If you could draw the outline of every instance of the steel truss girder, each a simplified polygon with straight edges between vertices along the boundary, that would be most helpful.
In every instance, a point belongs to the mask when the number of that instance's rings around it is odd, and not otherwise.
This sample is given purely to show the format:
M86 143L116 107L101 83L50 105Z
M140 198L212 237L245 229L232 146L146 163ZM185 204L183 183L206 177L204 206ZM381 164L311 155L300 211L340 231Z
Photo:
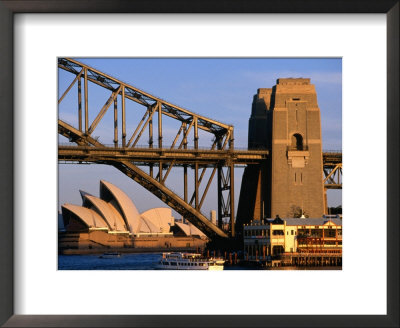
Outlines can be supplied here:
M324 179L323 181L325 190L326 189L342 189L342 163L338 163L334 165L326 165L323 170L324 172Z
M230 227L229 228L231 237L235 235L234 224L234 165L235 164L231 163L224 172L224 167L220 165L218 167L218 225L221 229L223 225L223 219L227 217L229 218Z
M162 160L166 163L176 160L174 165L179 166L184 165L193 166L196 161L200 164L200 167L211 167L215 164L222 161L225 167L230 160L236 165L244 165L259 164L268 158L268 151L240 150L236 150L232 152L228 150L221 151L217 150L212 151L203 149L177 149L139 148L131 149L106 146L97 142L94 138L80 137L79 134L71 132L74 130L79 133L79 131L61 120L59 120L59 133L67 138L72 142L76 142L78 146L59 145L59 160L69 160L84 161L89 157L96 157L100 160L112 160L119 159L128 160L137 164L150 166ZM324 157L324 168L328 173L324 175L326 177L333 168L331 164L326 162ZM91 146L86 145L86 141L81 141L86 138Z
M337 165L342 163L342 153L334 152L323 152L323 159L324 167L333 167Z
M58 133L69 139L70 143L71 142L77 143L80 146L92 146L98 148L104 148L104 145L103 145L94 138L88 135L86 135L77 129L76 129L67 123L62 121L63 120L59 120L58 123Z
M168 163L172 163L172 166L185 164L190 165L197 163L201 165L221 164L223 166L227 166L231 162L236 165L243 164L256 164L267 159L268 151L241 151L192 149L178 149L140 148L125 148L97 146L86 146L81 141L81 145L75 146L67 146L59 145L59 159L71 159L84 160L89 157L97 158L100 160L128 160L135 163L140 162L157 163L161 161ZM59 122L59 133L65 136L71 140L80 140L80 138L63 128L68 125L64 122ZM91 142L96 142L93 137Z
M87 71L87 80L105 88L115 93L119 89L124 89L124 97L144 106L148 107L160 104L163 115L166 115L182 122L188 123L196 117L198 126L201 129L216 135L224 135L229 130L234 128L232 126L219 122L197 114L183 108L170 103L160 98L156 97L133 86L123 82L97 70L89 66L69 58L58 58L58 67L76 75L81 74L84 69ZM122 90L118 92L122 94Z

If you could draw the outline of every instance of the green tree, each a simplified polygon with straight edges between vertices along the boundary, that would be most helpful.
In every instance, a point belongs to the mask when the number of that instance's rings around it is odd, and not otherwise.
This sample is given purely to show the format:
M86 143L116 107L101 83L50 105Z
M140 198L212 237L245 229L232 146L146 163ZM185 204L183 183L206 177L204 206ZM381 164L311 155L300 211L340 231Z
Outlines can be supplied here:
M304 215L304 217L308 218L309 216L301 207L296 205L292 205L290 208L289 217L295 218L299 218L303 216L301 215Z

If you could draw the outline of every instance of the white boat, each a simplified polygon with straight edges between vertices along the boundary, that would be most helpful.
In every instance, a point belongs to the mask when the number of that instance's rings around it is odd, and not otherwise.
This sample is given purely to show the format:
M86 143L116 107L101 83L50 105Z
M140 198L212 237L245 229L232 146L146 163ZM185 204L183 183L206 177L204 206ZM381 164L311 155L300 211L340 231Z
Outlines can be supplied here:
M201 254L195 253L163 253L162 258L158 264L158 269L177 270L223 270L223 267L225 260L221 258L204 258Z

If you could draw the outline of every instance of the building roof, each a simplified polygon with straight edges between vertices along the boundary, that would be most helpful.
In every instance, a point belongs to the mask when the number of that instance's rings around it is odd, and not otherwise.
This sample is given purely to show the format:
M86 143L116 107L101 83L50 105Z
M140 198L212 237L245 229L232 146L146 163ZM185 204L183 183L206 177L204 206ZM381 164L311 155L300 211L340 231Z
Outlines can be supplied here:
M107 223L110 229L111 230L122 231L126 231L128 230L124 221L120 213L110 204L101 199L96 197L89 194L83 195L84 201L84 206L94 209L100 214Z
M160 227L155 225L150 221L146 219L141 217L140 220L140 224L137 232L140 233L159 233L161 232L161 228Z
M311 218L276 218L274 219L270 218L265 220L259 221L261 220L256 220L252 221L249 225L244 227L250 227L263 226L271 224L284 224L285 221L287 226L319 225L324 225L330 222L338 226L342 226L342 217L333 217Z
M324 218L283 218L283 219L286 223L286 225L298 226L303 225L323 225L330 221L336 225L342 226L342 219L338 218L326 218L322 217Z
M86 208L81 206L70 204L63 204L62 207L63 215L68 215L68 212L74 214L77 218L81 220L83 224L90 228L107 228L108 230L108 226L105 220L97 213L94 210Z
M89 228L105 228L110 231L132 232L132 234L141 233L171 233L170 229L175 223L175 219L170 208L153 208L140 214L132 200L123 191L107 181L100 180L100 197L94 196L84 191L79 190L82 198L82 206L67 204L62 205L62 212L64 219L77 218L83 225ZM188 235L194 235L205 236L200 230L193 226L185 224L181 228L184 233ZM68 229L82 229L82 227L72 225Z
M206 237L206 235L198 229L198 228L191 224L187 224L179 222L175 222L175 226L176 224L187 236L196 235L200 236L201 237Z
M136 207L130 198L120 189L114 185L101 179L100 184L100 197L105 200L111 202L114 200L118 208L117 208L124 219L127 226L130 232L133 233L138 232L140 224L140 215ZM110 195L111 199L107 196Z
M100 183L100 198L81 190L80 193L83 201L81 206L69 204L62 205L63 215L66 219L73 215L85 226L89 227L106 228L111 231L119 231L135 233L170 233L170 228L174 223L174 219L170 208L156 208L145 211L141 216L132 201L124 192L111 183L101 180ZM186 229L188 234L204 235L198 229L193 226ZM71 230L77 227L70 227Z
M154 208L141 213L141 217L147 221L151 222L155 226L159 227L160 232L169 232L170 230L170 226L174 224L174 219L172 216L172 212L170 208Z
M89 193L85 191L81 190L79 190L82 200L83 201L84 201L84 197L87 195L92 196L94 196Z

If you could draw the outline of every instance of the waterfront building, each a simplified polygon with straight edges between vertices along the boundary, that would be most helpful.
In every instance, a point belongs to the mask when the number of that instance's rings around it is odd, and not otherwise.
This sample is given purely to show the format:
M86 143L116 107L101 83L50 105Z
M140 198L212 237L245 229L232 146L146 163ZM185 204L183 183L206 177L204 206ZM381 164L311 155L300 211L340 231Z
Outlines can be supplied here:
M244 250L249 260L261 260L270 256L274 256L288 254L332 254L341 255L342 251L342 218L338 215L334 216L324 216L321 218L279 218L279 215L274 219L254 220L243 226L243 234Z
M59 227L59 251L75 249L122 248L165 248L182 247L203 248L207 240L204 235L196 227L181 223L174 230L175 221L170 208L156 208L150 209L140 214L132 200L120 189L111 183L100 180L100 198L80 190L83 205L66 204L62 205L62 223ZM173 231L181 231L182 233L175 236Z
M140 214L131 199L120 189L111 183L101 180L100 183L100 197L96 197L81 190L82 206L67 204L61 205L65 231L72 231L76 232L83 231L105 231L110 234L115 234L139 236L144 235L161 235L170 234L169 227L174 224L171 209L167 208L154 208Z

